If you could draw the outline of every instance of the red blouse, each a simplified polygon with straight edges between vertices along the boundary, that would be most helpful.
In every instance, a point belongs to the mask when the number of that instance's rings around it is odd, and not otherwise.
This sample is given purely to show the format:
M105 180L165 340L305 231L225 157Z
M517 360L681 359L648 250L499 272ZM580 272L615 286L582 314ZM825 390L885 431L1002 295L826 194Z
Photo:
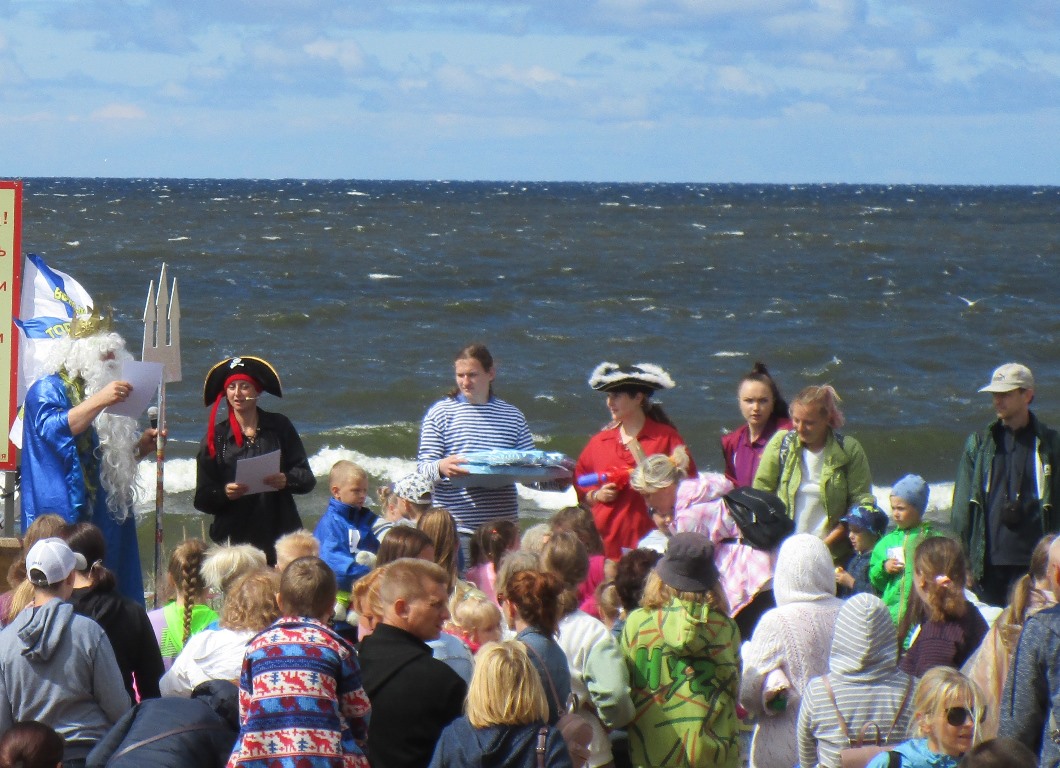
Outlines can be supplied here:
M617 560L623 555L623 549L635 549L638 543L654 526L642 496L627 485L619 490L613 503L596 502L592 507L594 521L604 542L607 559ZM637 464L634 456L622 442L618 426L600 431L591 438L578 459L575 470L575 477L585 474L603 472L614 467L634 468ZM645 455L662 454L670 455L676 447L686 444L677 431L672 427L647 419L637 437ZM695 477L698 473L694 461L690 456L689 477ZM591 489L576 488L580 499Z

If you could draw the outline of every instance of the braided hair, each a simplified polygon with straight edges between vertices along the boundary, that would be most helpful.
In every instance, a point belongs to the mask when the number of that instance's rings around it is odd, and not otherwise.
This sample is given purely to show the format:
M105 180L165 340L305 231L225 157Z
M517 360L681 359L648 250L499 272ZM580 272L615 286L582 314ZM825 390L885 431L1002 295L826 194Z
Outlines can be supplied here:
M206 586L201 571L207 547L201 539L194 538L185 540L173 552L170 559L167 572L183 602L183 627L181 643L186 642L191 633L192 616L196 603L205 602Z

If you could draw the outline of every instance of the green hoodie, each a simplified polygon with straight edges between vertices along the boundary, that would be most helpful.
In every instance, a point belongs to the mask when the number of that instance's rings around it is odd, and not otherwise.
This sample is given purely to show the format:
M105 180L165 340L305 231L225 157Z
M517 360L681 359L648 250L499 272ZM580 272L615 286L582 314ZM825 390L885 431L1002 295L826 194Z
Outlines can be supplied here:
M911 529L896 529L887 534L878 541L873 549L869 569L869 578L874 588L880 593L882 601L887 605L895 625L899 625L904 614L913 585L913 564L915 549L923 539L937 535L930 523L923 521ZM904 554L905 570L900 574L890 574L884 568L884 564L888 557L888 550L901 546Z
M680 600L675 597L662 609L637 609L630 614L623 631L622 647L630 674L631 694L637 714L628 727L631 757L633 766L671 765L734 768L739 764L739 724L735 712L741 671L738 630L734 622L722 612L710 609L706 604Z

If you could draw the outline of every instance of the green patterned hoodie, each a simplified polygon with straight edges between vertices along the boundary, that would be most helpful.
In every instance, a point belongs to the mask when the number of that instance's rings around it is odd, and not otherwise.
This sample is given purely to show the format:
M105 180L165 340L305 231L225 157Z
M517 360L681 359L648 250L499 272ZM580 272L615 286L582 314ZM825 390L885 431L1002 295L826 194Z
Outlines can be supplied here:
M735 768L739 761L739 735L736 705L741 671L738 628L728 616L703 604L674 598L662 609L638 609L630 614L623 631L622 647L630 674L631 694L636 711L635 719L627 726L633 766L716 766L720 768Z

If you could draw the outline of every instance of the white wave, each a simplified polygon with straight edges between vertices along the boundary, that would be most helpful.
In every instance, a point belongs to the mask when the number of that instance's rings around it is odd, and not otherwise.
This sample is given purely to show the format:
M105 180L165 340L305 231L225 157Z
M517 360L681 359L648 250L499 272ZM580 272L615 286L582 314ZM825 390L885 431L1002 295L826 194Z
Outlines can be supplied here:
M745 236L744 231L736 230L732 230L730 231L724 231L717 233L719 236L736 237L741 237Z
M369 273L367 278L374 280L400 279L401 276L382 273Z
M186 236L179 236L177 237L168 238L168 242L177 242L190 240L190 238Z
M745 352L733 351L720 351L712 354L713 357L743 357L749 354Z
M358 191L355 190L351 191L347 191L346 194L350 196L363 196L367 197L370 196L369 193L365 193Z
M373 483L391 483L415 471L417 462L409 458L370 456L354 449L326 446L309 458L310 467L317 478L325 478L333 465L340 460L352 461L362 467L372 478ZM164 467L165 489L166 494L190 493L194 491L196 479L196 460L187 458L167 460ZM571 489L565 492L543 491L517 485L518 494L521 499L542 509L555 510L577 504L576 493ZM154 506L156 483L156 467L152 461L143 461L139 466L139 484L143 492L143 498L138 508L141 512ZM538 443L549 441L546 437Z
M262 239L269 241L274 241L279 240L282 238L279 236L262 236Z
M72 247L76 247L80 245L80 241L76 240L72 241L69 241L65 243L68 246Z

